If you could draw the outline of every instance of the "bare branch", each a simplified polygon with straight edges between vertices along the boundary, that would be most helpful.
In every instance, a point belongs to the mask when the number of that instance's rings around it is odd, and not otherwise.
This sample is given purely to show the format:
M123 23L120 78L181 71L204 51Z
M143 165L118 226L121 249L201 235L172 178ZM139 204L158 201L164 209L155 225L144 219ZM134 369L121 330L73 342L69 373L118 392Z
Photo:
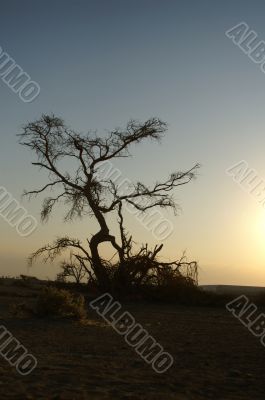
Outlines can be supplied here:
M81 242L77 239L72 239L66 236L66 237L57 238L54 242L53 244L47 244L42 247L35 252L31 254L28 260L29 265L31 265L35 262L37 258L42 257L44 262L51 261L52 263L57 256L58 256L65 250L72 247L80 250L84 253L87 258L87 259L91 259L89 254L84 248L81 244Z
M58 181L55 181L51 183L47 184L42 188L41 189L27 192L25 190L24 195L24 196L28 196L31 197L29 196L36 194L34 195L38 195L40 193L44 192L48 187L52 187L59 183L63 183L62 182L61 180L56 180Z

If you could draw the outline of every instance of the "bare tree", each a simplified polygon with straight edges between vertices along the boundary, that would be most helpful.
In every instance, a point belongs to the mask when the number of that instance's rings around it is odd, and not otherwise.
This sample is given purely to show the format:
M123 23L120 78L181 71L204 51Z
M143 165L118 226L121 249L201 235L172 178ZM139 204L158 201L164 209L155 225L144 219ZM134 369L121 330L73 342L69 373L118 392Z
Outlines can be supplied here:
M73 279L75 283L80 284L83 278L87 277L87 269L81 259L79 259L79 255L75 254L75 256L71 251L69 261L64 260L61 264L61 270L62 271L57 274L57 281L62 282L66 282L68 278Z
M39 120L27 124L20 135L20 143L28 147L36 154L37 158L32 164L48 173L48 181L46 185L38 189L26 192L27 196L37 195L55 188L60 189L55 196L44 198L41 214L42 221L46 221L58 202L63 201L68 208L65 218L66 220L87 215L95 217L99 225L99 229L88 241L89 250L85 249L79 240L66 237L57 239L53 244L47 245L33 253L30 259L31 263L38 256L47 254L46 260L51 260L65 249L70 248L75 250L74 257L98 284L102 289L110 288L110 273L111 265L99 255L99 245L104 242L109 242L119 257L118 268L118 275L122 276L129 264L128 260L132 258L132 237L125 232L122 208L125 202L143 212L155 207L171 208L176 212L177 206L171 193L174 188L187 184L194 178L199 165L195 165L187 171L173 173L162 182L156 182L151 188L140 182L131 185L127 194L120 193L118 185L110 178L100 180L97 174L97 169L106 161L130 156L130 147L147 139L159 141L166 131L167 125L159 119L155 118L150 119L143 123L133 120L128 123L125 129L117 129L110 131L106 137L99 136L91 133L84 134L78 133L67 127L63 120L52 115L43 115ZM106 215L116 210L120 229L120 236L119 240L111 234L106 219ZM155 248L152 253L144 246L140 251L139 255L143 253L154 261L156 256L163 246ZM70 160L71 172L65 172L65 160Z

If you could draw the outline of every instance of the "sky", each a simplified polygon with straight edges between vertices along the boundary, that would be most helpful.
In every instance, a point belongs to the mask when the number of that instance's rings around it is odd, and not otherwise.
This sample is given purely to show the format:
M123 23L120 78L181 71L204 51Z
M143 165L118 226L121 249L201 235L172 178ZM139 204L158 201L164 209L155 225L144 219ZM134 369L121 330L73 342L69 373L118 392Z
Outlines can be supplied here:
M80 132L97 129L98 135L122 125L132 118L144 121L151 117L158 117L168 123L168 132L161 143L144 143L133 149L133 157L118 164L124 178L151 184L166 177L171 171L188 169L197 162L202 164L196 180L174 191L176 201L181 205L181 211L177 217L170 212L163 214L175 225L172 234L165 240L162 255L164 260L178 259L185 249L189 260L197 260L199 264L199 280L201 284L235 284L265 286L265 209L256 198L234 180L225 170L243 160L265 181L265 75L257 64L225 35L226 31L243 21L256 33L259 40L265 40L265 1L230 1L126 0L63 0L28 1L11 0L1 3L0 24L0 46L40 87L40 94L34 101L26 103L0 78L1 139L0 154L0 185L12 194L38 221L37 229L28 237L22 237L0 215L0 275L14 276L27 273L44 278L54 278L59 266L37 264L28 271L26 257L33 251L60 235L79 237L84 240L97 229L97 224L89 219L67 223L62 222L62 208L58 210L46 225L40 222L41 197L29 201L20 198L24 189L35 189L46 183L46 175L31 165L35 156L18 144L17 136L25 123L36 120L43 113L52 113L64 119L69 126ZM148 241L152 246L158 241L133 215L127 215L127 226L139 243Z

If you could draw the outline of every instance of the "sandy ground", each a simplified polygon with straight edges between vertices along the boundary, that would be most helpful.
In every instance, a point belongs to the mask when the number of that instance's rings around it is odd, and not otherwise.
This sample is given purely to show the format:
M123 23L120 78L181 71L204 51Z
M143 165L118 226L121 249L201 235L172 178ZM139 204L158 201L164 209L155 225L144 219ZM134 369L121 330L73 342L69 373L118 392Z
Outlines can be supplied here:
M22 301L15 295L20 291L16 289L11 294L0 292L0 319L7 329L35 355L38 361L38 367L28 376L21 376L4 359L0 358L0 399L70 399L83 400L106 399L201 400L207 399L238 400L265 400L265 350L257 338L253 337L246 328L224 309L205 307L185 307L148 304L142 305L125 304L124 308L133 313L137 322L141 323L160 343L164 349L172 354L175 361L172 367L164 374L158 374L135 353L116 332L91 311L88 324L84 325L72 321L44 319L15 319L8 314L9 304Z

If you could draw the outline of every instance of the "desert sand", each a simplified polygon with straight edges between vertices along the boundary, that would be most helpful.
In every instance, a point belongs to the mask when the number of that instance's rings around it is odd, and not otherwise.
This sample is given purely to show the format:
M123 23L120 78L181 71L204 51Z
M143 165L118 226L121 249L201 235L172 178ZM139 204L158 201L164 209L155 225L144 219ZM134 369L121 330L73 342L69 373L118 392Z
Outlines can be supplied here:
M0 358L0 398L11 399L32 399L36 400L57 399L96 400L107 399L198 400L210 399L231 400L263 400L265 391L265 374L264 370L265 350L255 337L223 307L193 307L144 303L135 304L127 303L122 306L133 314L137 322L141 323L174 358L174 365L165 374L158 374L135 353L116 332L91 310L88 311L88 321L83 324L77 321L46 318L16 318L9 313L10 304L19 303L29 300L34 293L26 288L0 285L0 314L1 322L38 360L37 368L28 376L21 376L4 359Z

